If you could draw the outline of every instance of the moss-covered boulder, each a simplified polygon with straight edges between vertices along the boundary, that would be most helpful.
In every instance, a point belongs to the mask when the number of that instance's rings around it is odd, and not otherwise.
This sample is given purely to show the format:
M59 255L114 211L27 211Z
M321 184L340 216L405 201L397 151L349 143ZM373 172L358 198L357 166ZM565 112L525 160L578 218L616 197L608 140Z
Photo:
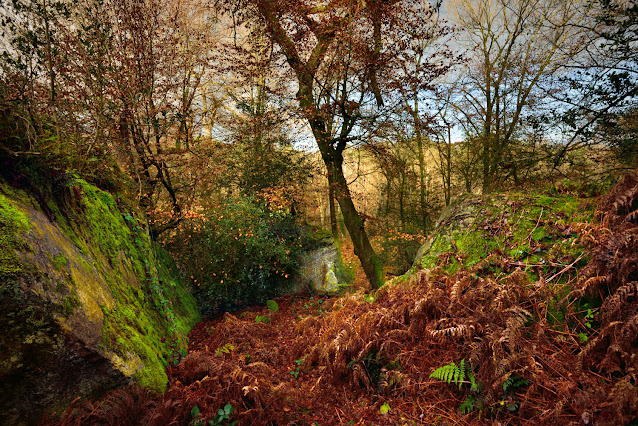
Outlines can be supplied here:
M505 261L507 267L519 267L527 271L533 281L545 272L569 270L587 263L585 248L578 237L578 226L593 220L594 200L569 197L552 197L543 195L499 194L500 195L468 196L460 198L442 212L433 233L418 252L413 270L440 267L450 274L460 269L468 269L487 259L495 259L490 268L499 269Z
M0 341L0 424L35 423L45 412L61 408L74 399L96 393L132 380L157 392L163 392L167 383L165 368L168 363L178 361L186 352L188 331L200 319L195 302L184 286L175 266L168 255L150 241L146 223L135 209L117 201L114 196L79 179L69 178L45 195L0 182L0 323L3 335Z

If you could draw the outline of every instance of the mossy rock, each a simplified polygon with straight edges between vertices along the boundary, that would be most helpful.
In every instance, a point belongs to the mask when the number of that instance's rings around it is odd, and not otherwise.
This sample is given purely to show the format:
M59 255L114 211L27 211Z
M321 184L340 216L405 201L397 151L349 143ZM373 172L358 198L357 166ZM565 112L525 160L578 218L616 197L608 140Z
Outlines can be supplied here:
M493 255L505 259L511 264L529 271L531 279L539 279L538 274L544 274L573 262L576 267L584 265L587 261L585 247L581 245L576 231L578 224L593 221L594 200L569 197L550 197L542 195L501 194L461 198L444 211L437 222L435 230L428 240L419 250L413 269L432 269L438 266L450 273L470 268ZM493 265L493 269L498 269L498 265Z
M308 252L301 258L300 264L297 275L295 277L296 287L293 291L307 290L323 294L333 294L337 292L341 289L335 271L340 261L340 257L339 252L332 239L325 239L324 246Z
M200 318L195 301L186 288L170 256L151 242L146 224L139 212L117 203L115 197L79 179L70 179L67 187L57 188L48 200L37 199L25 190L13 188L0 180L0 301L4 309L0 312L0 324L5 335L0 345L0 424L35 424L45 411L62 409L77 396L87 396L133 380L156 392L163 392L167 382L165 367L185 354L188 332Z

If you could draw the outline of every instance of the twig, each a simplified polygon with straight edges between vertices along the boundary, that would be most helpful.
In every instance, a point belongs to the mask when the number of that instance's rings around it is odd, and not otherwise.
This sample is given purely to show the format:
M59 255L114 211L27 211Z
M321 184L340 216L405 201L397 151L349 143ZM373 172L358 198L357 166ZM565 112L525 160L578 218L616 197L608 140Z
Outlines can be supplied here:
M546 280L546 283L548 283L558 276L561 275L568 270L572 268L579 261L584 257L584 254L582 254L575 260L569 265L565 266L563 269Z
M544 207L541 206L541 211L538 219L535 226L526 238L527 239L531 245L531 237L533 233L538 227L543 213Z

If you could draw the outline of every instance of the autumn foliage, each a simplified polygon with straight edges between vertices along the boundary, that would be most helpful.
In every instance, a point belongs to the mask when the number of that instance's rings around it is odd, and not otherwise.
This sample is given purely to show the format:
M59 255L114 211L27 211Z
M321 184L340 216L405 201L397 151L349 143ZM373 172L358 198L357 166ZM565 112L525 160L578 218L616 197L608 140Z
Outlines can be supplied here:
M475 424L499 422L513 424L595 424L612 425L630 422L638 416L638 396L636 392L636 304L638 264L636 254L638 179L635 174L626 178L600 204L597 223L569 223L578 233L577 243L589 247L591 259L583 270L557 263L546 266L548 274L536 279L499 249L471 267L451 273L445 266L454 256L442 254L433 270L415 270L407 280L399 279L368 295L358 293L336 298L288 297L280 299L277 313L261 308L246 310L198 325L191 335L190 353L178 366L170 368L171 387L162 398L142 403L140 417L150 424L189 423L192 408L197 405L202 419L209 419L228 402L237 409L232 418L244 424L302 424L318 421L322 424L345 424L352 420L357 424L397 422ZM120 390L99 404L79 403L68 410L62 423L67 425L112 405L125 404ZM452 363L465 369L465 381L448 385L431 375L436 369ZM136 390L126 398L140 398ZM556 235L565 234L562 224Z

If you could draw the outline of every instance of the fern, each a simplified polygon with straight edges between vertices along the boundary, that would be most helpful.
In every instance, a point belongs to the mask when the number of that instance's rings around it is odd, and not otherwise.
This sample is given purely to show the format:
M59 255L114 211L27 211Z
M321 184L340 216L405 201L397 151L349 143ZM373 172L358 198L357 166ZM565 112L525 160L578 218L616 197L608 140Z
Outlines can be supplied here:
M502 385L504 393L505 392L509 391L507 390L513 391L520 387L527 386L529 383L529 381L523 378L516 375L511 375Z
M434 378L442 381L448 384L457 384L460 390L464 383L470 383L470 391L478 391L478 385L471 369L470 365L465 363L465 359L462 359L457 366L454 362L438 368L430 374L429 378Z
M224 345L223 346L216 349L215 352L217 355L228 354L235 350L235 346L233 344L229 343L228 343Z
M463 415L468 414L473 411L476 407L476 399L474 395L468 395L459 407L459 410Z

